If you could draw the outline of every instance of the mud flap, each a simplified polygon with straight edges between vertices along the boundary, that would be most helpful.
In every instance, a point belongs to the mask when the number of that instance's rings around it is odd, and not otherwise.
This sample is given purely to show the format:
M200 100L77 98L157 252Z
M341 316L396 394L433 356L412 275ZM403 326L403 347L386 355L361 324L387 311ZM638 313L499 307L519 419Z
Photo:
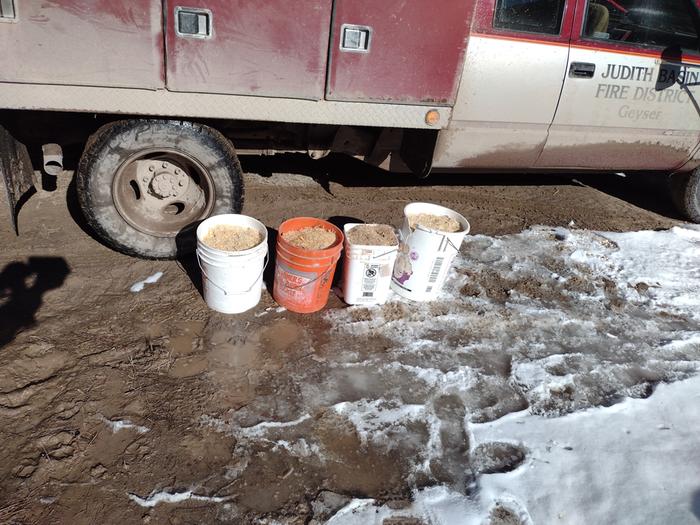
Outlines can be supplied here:
M431 173L434 151L438 136L438 130L428 130L410 129L405 130L401 146L400 155L403 161L413 174L419 178L425 178Z
M19 234L17 221L19 209L23 199L29 196L29 192L34 186L32 163L26 146L15 139L4 127L0 126L0 172L4 181L10 209L12 225L17 235Z

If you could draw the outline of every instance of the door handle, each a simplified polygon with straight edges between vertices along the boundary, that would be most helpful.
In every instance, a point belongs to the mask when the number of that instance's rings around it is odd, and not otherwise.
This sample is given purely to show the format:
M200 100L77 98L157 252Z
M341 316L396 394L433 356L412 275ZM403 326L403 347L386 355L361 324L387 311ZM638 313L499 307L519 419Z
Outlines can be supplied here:
M595 72L596 66L592 63L572 62L569 69L569 76L573 78L593 78Z

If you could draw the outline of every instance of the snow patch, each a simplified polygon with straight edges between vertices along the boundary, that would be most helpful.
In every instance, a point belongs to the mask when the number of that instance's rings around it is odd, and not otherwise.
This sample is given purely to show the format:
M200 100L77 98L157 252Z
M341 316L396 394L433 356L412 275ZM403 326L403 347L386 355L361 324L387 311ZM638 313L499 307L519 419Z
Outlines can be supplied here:
M106 424L109 429L114 433L118 432L125 429L132 429L138 433L141 434L148 432L150 430L148 427L144 426L137 425L127 419L119 420L111 420L101 415L100 414L99 419Z
M153 284L159 281L164 274L162 271L158 271L144 280L136 282L131 286L130 291L134 293L137 293L143 290L146 284Z
M472 449L480 444L514 438L529 448L531 459L526 466L507 473L482 475L478 481L481 506L486 509L503 496L514 497L524 504L535 523L549 523L556 517L560 522L574 525L596 523L694 523L692 506L693 496L700 486L700 460L694 445L700 432L700 376L676 383L660 385L649 399L628 399L612 407L594 408L557 418L534 416L525 411L511 414L491 423L471 425Z
M259 436L270 429L275 429L291 427L298 425L312 418L308 413L296 419L291 421L276 422L278 421L264 421L253 426L240 428L238 433L243 436L249 437L254 436Z
M129 492L128 497L137 504L142 507L154 507L160 503L178 503L189 500L203 501L204 502L219 503L229 501L232 497L227 497L205 496L196 494L189 490L184 492L174 492L162 491L154 493L146 498L142 498L135 494Z

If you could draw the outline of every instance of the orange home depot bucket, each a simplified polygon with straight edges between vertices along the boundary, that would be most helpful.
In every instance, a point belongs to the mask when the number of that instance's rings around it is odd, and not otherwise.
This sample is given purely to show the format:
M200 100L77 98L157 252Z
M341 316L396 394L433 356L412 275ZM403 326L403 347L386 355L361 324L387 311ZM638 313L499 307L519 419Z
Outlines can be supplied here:
M291 311L299 313L311 313L322 309L327 303L330 289L337 263L341 255L344 237L340 229L328 222L320 219L303 217L286 220L280 226L276 246L276 262L273 295L276 302ZM300 230L309 227L320 227L335 234L336 240L331 247L321 250L309 250L294 246L283 239L283 233Z

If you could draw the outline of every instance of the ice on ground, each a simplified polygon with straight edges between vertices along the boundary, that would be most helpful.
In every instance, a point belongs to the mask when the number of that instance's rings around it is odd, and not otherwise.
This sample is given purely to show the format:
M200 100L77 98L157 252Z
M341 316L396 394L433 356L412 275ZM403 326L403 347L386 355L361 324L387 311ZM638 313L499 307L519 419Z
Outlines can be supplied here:
M163 271L158 271L145 279L137 282L132 285L130 289L131 292L135 293L139 292L143 290L146 284L153 284L159 281L159 280L163 275Z
M160 503L177 503L189 500L216 503L226 502L232 498L226 497L203 496L195 494L192 490L182 492L174 492L162 491L154 493L146 498L142 498L137 495L132 493L128 494L129 498L141 507L154 507Z
M110 430L114 433L118 432L125 429L132 429L138 433L141 434L148 432L150 430L148 427L134 424L134 423L127 419L119 420L111 420L103 416L99 416L100 420L105 423Z
M696 373L700 362L700 231L680 227L661 232L607 233L537 227L519 234L501 237L469 236L440 298L433 303L407 303L394 295L383 307L353 307L326 314L339 338L350 335L384 337L393 343L383 355L360 356L343 366L357 369L399 367L415 378L416 388L456 392L465 399L473 422L489 421L511 411L518 403L539 414L558 415L593 406L612 404L627 396L647 397L658 382L680 380ZM439 383L461 373L462 381ZM486 399L507 399L502 407Z

